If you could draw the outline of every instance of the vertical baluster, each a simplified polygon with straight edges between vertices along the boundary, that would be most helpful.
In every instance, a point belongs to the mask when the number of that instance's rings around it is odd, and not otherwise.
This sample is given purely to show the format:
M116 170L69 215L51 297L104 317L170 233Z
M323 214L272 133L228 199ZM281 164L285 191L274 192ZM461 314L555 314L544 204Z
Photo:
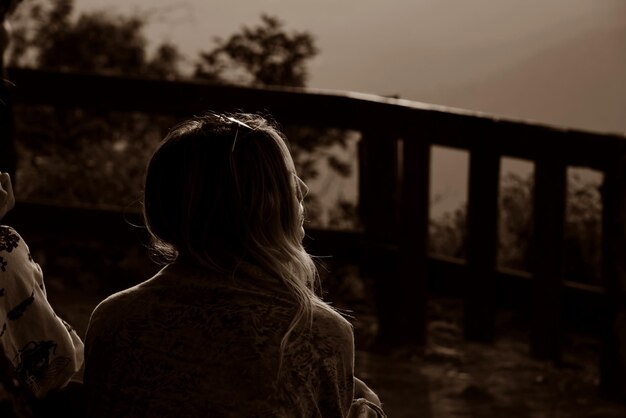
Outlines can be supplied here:
M398 279L397 258L393 250L397 239L396 205L397 199L397 137L386 130L375 128L364 132L359 145L359 212L364 229L367 244L365 257L361 264L364 268L364 274L373 277L374 294L378 310L379 328L378 342L388 346L401 342L405 331L399 324L397 312L397 300L400 289Z
M363 133L359 146L359 213L367 235L373 239L390 243L395 240L397 227L396 211L397 191L397 135L378 130L370 130Z
M534 228L531 271L533 275L530 350L533 356L558 362L561 358L562 314L562 289L564 250L564 221L566 198L566 166L556 150L554 153L547 152L536 161L535 174L534 211Z
M605 172L604 183L602 188L603 206L603 278L607 301L602 332L603 338L603 348L600 362L601 384L601 391L607 396L622 401L626 400L626 245L626 158L624 151L620 149Z
M403 140L402 155L402 185L400 209L400 267L399 278L402 286L398 295L402 313L400 320L407 333L405 341L409 343L424 344L426 340L427 267L428 260L427 245L429 217L430 157L430 142L418 139L424 134L415 132Z
M471 148L467 218L467 275L464 288L465 297L464 304L464 332L466 338L478 341L489 342L494 339L494 331L496 307L496 281L498 203L500 164L501 160L489 131L483 131L486 137L480 138L478 143Z

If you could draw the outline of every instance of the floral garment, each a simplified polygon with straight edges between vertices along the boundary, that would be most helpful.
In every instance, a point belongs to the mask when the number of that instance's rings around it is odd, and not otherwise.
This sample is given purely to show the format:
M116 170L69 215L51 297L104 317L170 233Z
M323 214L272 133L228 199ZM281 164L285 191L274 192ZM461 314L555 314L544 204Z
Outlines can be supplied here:
M56 315L47 299L41 268L32 258L26 244L15 230L7 226L0 225L0 344L6 357L15 369L15 373L22 383L38 398L44 397L50 390L62 388L83 365L83 343L72 327Z
M93 311L86 337L86 365L84 378L89 417L305 417L346 418L353 403L353 375L354 347L352 326L334 310L319 306L314 308L312 327L300 326L292 333L280 362L280 346L282 338L296 312L295 304L280 282L248 264L240 267L235 275L225 277L197 268L174 263L167 266L151 279L139 285L110 296Z

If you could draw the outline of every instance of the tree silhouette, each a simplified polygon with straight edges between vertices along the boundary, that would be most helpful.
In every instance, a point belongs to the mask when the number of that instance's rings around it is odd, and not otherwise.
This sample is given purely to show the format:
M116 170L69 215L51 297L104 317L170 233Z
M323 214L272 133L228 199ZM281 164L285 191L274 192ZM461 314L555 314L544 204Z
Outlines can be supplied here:
M107 186L103 181L110 178L111 165L121 174L141 172L159 131L163 132L169 119L150 118L159 128L153 132L145 121L146 115L128 115L69 109L32 109L17 109L21 167L19 175L21 197L51 199L59 188L68 195L59 197L64 201L89 204L124 203L121 196L137 196L139 174ZM47 70L172 79L184 78L178 68L182 58L176 45L160 44L150 57L147 52L147 41L143 34L147 19L136 15L125 16L104 12L90 12L74 16L74 0L30 0L21 6L12 20L15 27L9 65L32 67ZM318 52L312 35L305 32L288 32L278 18L262 15L260 25L243 28L225 40L217 39L215 49L200 54L195 76L201 79L226 84L237 82L258 86L270 85L304 86L308 77L307 64ZM305 181L313 179L321 173L346 177L351 176L351 166L342 151L348 148L345 132L337 129L318 129L300 126L285 126L298 169ZM333 225L349 225L356 211L352 202L334 202L335 208L331 208ZM318 224L323 207L320 194L313 192L307 196L308 216L313 225ZM115 147L144 150L131 155L115 151ZM34 124L20 122L39 120ZM77 173L87 173L87 179Z
M100 11L79 14L78 18L71 18L74 7L74 0L57 0L53 2L45 2L41 0L31 0L20 7L12 20L14 25L13 42L8 64L15 66L31 66L48 70L137 76L176 79L181 77L178 66L182 57L176 46L166 43L157 47L156 53L149 57L147 51L147 41L143 34L146 19L138 15L126 16Z
M71 204L126 206L138 198L145 165L152 150L177 119L162 116L43 106L15 106L16 138L20 163L17 171L18 197L25 199L53 200ZM13 42L9 59L12 65L32 67L47 70L161 78L180 78L178 66L181 56L175 46L162 43L150 58L146 52L147 42L143 34L145 19L137 16L120 16L103 12L83 13L73 18L74 0L57 0L53 2L30 0L19 7L12 19L14 30Z
M259 25L254 27L244 26L241 31L232 35L227 39L215 38L216 45L214 49L200 54L200 60L196 63L195 77L218 81L225 81L238 84L255 85L274 85L300 87L305 86L308 78L307 62L318 53L318 49L311 34L304 32L297 32L287 33L284 28L284 23L277 18L263 14Z

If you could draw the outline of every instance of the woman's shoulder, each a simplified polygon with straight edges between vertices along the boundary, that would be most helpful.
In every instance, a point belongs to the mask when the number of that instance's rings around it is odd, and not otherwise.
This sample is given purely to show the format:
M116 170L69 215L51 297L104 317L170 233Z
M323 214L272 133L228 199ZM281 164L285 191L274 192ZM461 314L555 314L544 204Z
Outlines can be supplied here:
M108 296L100 302L98 304L93 311L92 316L103 315L110 315L114 313L119 311L123 306L128 304L129 300L133 298L133 288L129 288L112 294Z
M124 328L128 322L136 313L133 312L137 305L138 298L135 294L135 286L112 294L101 301L97 305L91 313L86 335L86 346L92 346L94 338L107 338L116 333L120 328Z
M100 317L106 317L108 321L112 321L116 317L129 315L134 307L144 307L150 304L151 301L150 296L151 290L154 286L155 279L163 274L163 269L154 276L136 285L114 293L110 295L101 301L92 312L92 321Z
M347 343L353 341L353 328L351 323L346 319L335 309L323 302L314 304L313 312L313 324L314 332L319 335L326 336L333 340Z

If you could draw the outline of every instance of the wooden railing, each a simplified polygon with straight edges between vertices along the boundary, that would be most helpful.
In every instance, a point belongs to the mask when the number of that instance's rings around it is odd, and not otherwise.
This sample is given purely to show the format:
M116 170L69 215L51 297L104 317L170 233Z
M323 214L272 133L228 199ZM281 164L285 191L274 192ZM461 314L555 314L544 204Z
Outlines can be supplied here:
M356 258L376 276L384 338L394 343L424 343L426 336L425 308L429 288L442 285L432 281L434 277L448 280L465 299L464 330L467 338L482 341L493 341L498 289L505 283L522 283L529 292L531 311L531 354L558 361L561 355L563 301L568 295L582 293L601 301L604 350L601 362L602 389L608 394L626 397L626 259L626 138L621 135L583 132L408 101L361 94L278 88L259 89L186 82L173 82L89 75L51 73L16 69L9 72L15 103L113 111L136 111L185 117L208 110L227 111L268 112L281 123L359 130L362 135L359 146L359 209L364 227L364 233L310 231L316 239L309 244L325 247L325 251ZM564 275L564 242L566 171L569 166L589 167L603 172L603 271L601 288L586 288L566 281ZM467 150L470 156L468 209L467 256L464 264L429 257L427 244L429 217L430 159L431 147L437 145ZM500 163L503 156L531 160L535 165L533 262L530 275L499 271L496 265ZM77 232L96 216L107 231L128 226L120 218L117 225L105 211L80 217L69 208L56 208L55 220L65 217ZM31 226L37 225L37 213L51 210L35 205L22 205Z

